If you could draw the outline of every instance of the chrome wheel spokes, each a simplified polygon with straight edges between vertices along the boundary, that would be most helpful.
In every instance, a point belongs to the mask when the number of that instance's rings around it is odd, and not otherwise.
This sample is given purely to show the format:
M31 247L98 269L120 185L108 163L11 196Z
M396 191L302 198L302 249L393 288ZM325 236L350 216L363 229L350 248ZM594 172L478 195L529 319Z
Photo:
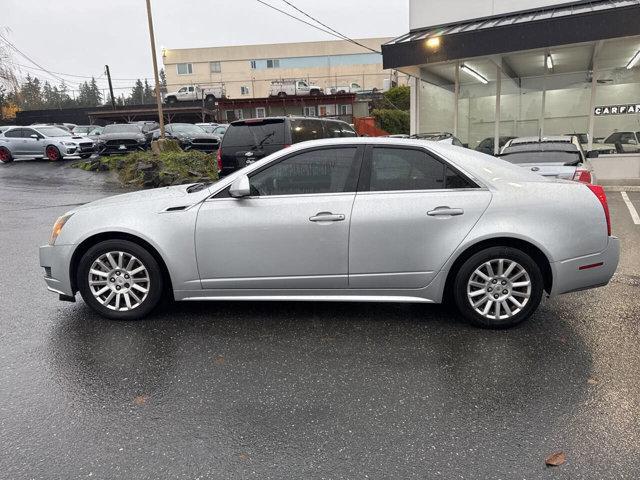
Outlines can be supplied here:
M144 264L137 258L129 253L121 251L113 251L100 255L93 263L89 271L88 280L90 290L96 300L107 308L117 311L126 311L134 309L144 302L149 292L150 284L149 274Z
M480 265L471 275L467 283L467 297L473 309L482 316L494 320L503 320L508 319L520 312L528 302L532 291L531 277L522 265L510 259L499 258L490 260Z

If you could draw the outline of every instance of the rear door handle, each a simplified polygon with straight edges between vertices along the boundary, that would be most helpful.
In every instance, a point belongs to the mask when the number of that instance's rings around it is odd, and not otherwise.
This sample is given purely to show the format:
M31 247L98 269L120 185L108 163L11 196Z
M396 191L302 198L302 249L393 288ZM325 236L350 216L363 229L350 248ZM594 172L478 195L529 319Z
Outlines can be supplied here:
M345 214L334 214L330 212L320 212L314 216L310 217L309 220L313 222L328 222L341 221L345 220Z
M439 206L432 210L427 212L427 215L432 216L456 216L464 214L464 210L460 208L451 208L447 206Z

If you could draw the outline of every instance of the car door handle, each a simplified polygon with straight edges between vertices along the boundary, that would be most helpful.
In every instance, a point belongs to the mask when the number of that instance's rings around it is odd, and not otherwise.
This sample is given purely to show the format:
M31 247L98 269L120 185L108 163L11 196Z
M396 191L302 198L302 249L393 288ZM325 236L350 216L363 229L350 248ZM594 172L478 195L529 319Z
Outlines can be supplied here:
M460 208L451 208L447 206L439 206L432 210L427 212L427 215L432 216L456 216L464 214L464 210Z
M309 220L313 222L328 222L341 221L345 220L345 214L334 214L330 212L320 212L314 216L310 217Z

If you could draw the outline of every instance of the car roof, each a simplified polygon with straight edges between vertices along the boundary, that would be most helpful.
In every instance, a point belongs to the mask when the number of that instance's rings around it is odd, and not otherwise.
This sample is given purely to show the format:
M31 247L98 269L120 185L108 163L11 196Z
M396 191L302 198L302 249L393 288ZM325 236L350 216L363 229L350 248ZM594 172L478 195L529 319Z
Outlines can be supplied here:
M252 122L259 123L260 121L277 120L284 120L288 119L293 120L303 120L326 121L345 123L349 124L343 120L332 118L308 117L296 115L288 115L286 116L271 116L267 117L255 118L240 119L229 123L228 125L240 125L245 124L248 122Z
M521 137L515 138L511 140L511 145L517 144L532 143L541 143L552 142L556 143L563 142L571 143L573 134L571 135L559 135L553 136L533 137L535 136L527 137Z

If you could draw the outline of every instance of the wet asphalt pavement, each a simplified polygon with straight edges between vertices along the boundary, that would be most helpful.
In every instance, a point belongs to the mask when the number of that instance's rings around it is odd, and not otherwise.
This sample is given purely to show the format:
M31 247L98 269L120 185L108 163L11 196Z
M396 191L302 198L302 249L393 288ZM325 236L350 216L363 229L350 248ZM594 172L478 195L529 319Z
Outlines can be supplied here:
M445 307L424 305L299 303L213 303L175 304L141 322L113 322L98 317L81 302L63 303L45 289L36 248L46 242L54 219L74 205L116 193L118 188L105 182L106 176L68 168L69 162L56 164L36 161L0 165L0 292L0 479L287 478L368 478L637 479L640 475L640 225L634 225L619 193L609 193L615 232L622 238L623 254L619 271L607 287L546 300L528 324L506 331L487 331L471 328ZM545 456L560 450L566 453L567 463L558 467L545 467ZM629 192L630 199L640 211L640 192Z

